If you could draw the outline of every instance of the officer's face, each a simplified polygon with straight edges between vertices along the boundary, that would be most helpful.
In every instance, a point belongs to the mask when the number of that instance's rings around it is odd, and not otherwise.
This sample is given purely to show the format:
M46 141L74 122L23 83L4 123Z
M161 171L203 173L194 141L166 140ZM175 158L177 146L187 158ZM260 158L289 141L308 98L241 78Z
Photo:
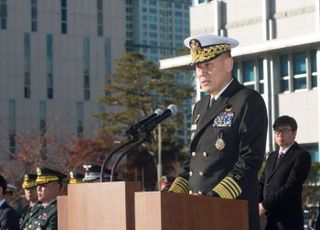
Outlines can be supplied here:
M59 194L60 196L61 188L60 184L56 181L52 182L50 182L46 184L39 185L37 186L37 190L38 200L41 202L46 203L56 199L56 198Z
M288 147L292 144L294 143L296 135L296 131L293 131L289 125L283 125L285 126L280 126L275 129L274 131L274 135L275 141L280 147L284 148Z
M212 95L215 95L221 91L231 79L231 73L233 65L233 60L228 54L224 53L218 57L210 61L200 64L196 64L195 67L196 73L202 89L205 92Z
M38 200L37 193L37 187L35 186L33 187L24 189L25 197L27 201L36 202Z

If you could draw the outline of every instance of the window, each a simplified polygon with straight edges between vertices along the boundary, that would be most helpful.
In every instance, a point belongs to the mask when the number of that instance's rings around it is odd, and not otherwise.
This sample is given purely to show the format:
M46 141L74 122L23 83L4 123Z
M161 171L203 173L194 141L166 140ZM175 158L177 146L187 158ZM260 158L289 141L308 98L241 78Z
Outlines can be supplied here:
M40 101L39 112L40 123L39 126L40 128L41 136L44 136L46 132L46 117L47 113L46 102L44 101Z
M54 83L53 78L53 39L52 35L47 35L47 98L49 99L53 99L54 95L54 91L53 86Z
M111 73L111 55L110 51L111 49L110 44L110 40L109 38L105 38L104 52L105 70L105 82L106 84L109 83L109 76Z
M288 55L284 55L280 56L280 92L289 91L289 74L288 76L289 70L288 59Z
M16 101L11 99L9 101L8 127L9 139L9 149L10 153L14 153L16 149Z
M32 32L36 32L37 30L37 17L38 19L37 15L38 17L37 8L37 0L31 0L31 30Z
M255 89L255 84L254 67L254 61L250 60L251 61L247 61L243 62L243 84L247 87L253 89Z
M98 36L103 36L103 1L101 0L97 0L97 26Z
M259 86L259 92L260 94L264 94L264 75L263 71L264 73L263 64L263 59L259 59L258 62L258 70Z
M76 106L77 122L77 135L80 136L82 135L84 130L83 125L83 116L84 118L83 109L83 102L77 102Z
M293 86L294 90L303 89L307 89L307 85L306 66L306 53L304 52L300 52L302 53L297 53L293 54Z
M312 50L311 53L311 88L316 88L317 86L317 57L316 53L317 55L317 50Z
M31 96L31 76L30 72L31 70L30 51L30 35L29 33L25 33L24 36L24 97L26 98L30 98Z
M238 80L239 81L240 81L240 77L238 73L239 70L238 63L234 63L234 65L232 71L232 76L233 78Z
M67 33L67 0L61 0L61 31L63 34Z
M0 21L1 25L0 25L2 30L8 29L7 28L7 4L6 0L0 0Z
M89 100L90 98L90 75L89 77L90 69L90 49L89 38L87 37L85 37L83 41L83 67L84 85L84 100Z

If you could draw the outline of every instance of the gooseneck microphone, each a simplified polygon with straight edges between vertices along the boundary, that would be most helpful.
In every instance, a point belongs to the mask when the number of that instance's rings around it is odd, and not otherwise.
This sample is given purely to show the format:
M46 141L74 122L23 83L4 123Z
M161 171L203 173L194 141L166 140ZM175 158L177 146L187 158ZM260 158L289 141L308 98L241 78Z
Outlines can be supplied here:
M166 110L160 115L156 117L153 118L155 119L152 119L147 123L140 128L139 131L140 132L148 132L152 130L156 125L160 123L164 120L173 115L173 116L177 114L178 110L176 105L172 104L170 104Z
M164 111L161 109L156 109L153 114L146 118L138 122L125 131L125 135L127 136L131 135L132 136L138 135L138 130L139 130L144 126L150 122L150 121L163 114Z

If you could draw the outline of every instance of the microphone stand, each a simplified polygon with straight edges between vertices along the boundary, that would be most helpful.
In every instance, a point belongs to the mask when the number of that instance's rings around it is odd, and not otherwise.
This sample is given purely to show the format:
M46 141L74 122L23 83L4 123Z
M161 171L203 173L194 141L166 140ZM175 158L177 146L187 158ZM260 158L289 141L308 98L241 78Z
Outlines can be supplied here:
M110 178L110 182L113 181L114 173L118 165L123 157L132 149L136 147L142 143L144 141L149 138L150 138L151 134L151 130L149 131L144 133L143 137L135 144L133 145L121 154L117 159L113 165L111 172ZM140 137L136 136L137 137L136 139Z
M100 173L100 182L103 182L103 177L104 169L107 164L110 160L112 156L113 156L120 150L129 145L138 141L138 136L135 136L131 137L131 139L127 141L115 149L108 155L107 154L101 166Z

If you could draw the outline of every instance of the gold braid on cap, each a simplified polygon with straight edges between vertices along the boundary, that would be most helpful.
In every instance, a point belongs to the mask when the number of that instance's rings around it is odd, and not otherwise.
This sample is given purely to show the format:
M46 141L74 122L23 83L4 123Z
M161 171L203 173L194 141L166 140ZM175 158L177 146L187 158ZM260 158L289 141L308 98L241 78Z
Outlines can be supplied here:
M55 176L37 176L36 183L39 184L43 184L48 183L54 181L58 181L59 179L59 177Z
M24 189L33 187L37 185L36 181L34 180L32 181L24 181L22 185L23 190Z
M231 46L228 44L219 44L203 47L202 47L200 42L196 39L192 39L189 44L190 46L191 53L192 59L191 63L194 64L200 63L213 59L223 53L228 52L231 50Z

